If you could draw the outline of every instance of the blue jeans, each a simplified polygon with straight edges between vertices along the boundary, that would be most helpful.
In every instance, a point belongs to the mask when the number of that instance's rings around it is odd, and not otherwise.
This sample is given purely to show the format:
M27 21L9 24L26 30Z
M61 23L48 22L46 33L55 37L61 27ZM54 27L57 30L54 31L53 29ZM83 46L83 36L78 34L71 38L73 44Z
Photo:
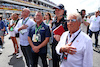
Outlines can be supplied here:
M99 31L95 32L91 31L90 29L89 31L89 35L92 39L92 35L94 32L95 35L95 47L97 47L98 43L98 37Z

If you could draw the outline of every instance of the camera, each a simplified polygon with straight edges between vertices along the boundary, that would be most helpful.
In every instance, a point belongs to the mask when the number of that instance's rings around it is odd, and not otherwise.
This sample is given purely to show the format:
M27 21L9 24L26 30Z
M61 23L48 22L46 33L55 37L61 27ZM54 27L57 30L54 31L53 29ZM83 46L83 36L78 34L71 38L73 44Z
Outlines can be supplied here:
M78 8L77 11L81 16L83 18L85 17L85 13L86 11L87 10L83 9L79 12Z

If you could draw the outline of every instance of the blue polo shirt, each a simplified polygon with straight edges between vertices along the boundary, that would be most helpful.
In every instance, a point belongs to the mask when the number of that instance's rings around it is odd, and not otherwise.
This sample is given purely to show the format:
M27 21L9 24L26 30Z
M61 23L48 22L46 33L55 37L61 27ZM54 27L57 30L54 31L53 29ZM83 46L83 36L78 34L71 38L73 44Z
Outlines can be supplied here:
M5 26L4 22L2 21L0 21L0 30L4 28Z
M50 30L48 25L44 24L44 22L43 22L39 25L41 25L41 27L38 32L35 34L39 34L38 33L39 32L41 36L41 42L33 42L34 45L37 46L42 43L45 39L46 37L50 37L51 35ZM32 40L32 38L35 33L36 24L32 26L29 31L29 35L27 36L31 37ZM47 53L47 45L43 47L42 47L39 52L40 53ZM32 51L34 52L33 49Z

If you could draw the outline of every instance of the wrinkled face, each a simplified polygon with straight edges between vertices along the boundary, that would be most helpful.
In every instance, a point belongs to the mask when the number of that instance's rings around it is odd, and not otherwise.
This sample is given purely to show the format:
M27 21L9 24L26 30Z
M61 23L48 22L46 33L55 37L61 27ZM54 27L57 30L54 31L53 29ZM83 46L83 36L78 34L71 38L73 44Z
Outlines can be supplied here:
M55 9L55 15L58 17L64 14L64 10L60 9Z
M37 12L39 13L36 13L35 18L36 23L37 22L41 22L43 18L41 13Z
M67 20L67 24L68 30L72 33L76 32L79 28L81 23L80 21L79 23L76 16L68 16Z

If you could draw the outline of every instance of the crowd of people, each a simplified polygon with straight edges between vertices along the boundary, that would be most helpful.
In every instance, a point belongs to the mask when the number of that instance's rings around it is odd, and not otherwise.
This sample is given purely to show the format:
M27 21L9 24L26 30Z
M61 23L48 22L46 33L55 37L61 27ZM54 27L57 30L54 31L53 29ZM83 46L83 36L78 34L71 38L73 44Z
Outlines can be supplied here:
M49 61L53 61L52 67L93 67L93 54L92 39L91 39L93 32L95 35L95 48L98 48L98 37L100 30L100 12L98 11L95 12L95 15L87 18L85 17L86 13L86 10L84 9L79 13L72 13L67 16L67 18L65 17L66 15L65 11L66 11L63 4L59 4L57 7L53 7L55 16L53 20L52 17L50 13L48 12L44 15L41 11L37 11L34 17L34 19L29 17L30 13L30 9L26 8L25 7L22 11L21 17L19 20L19 14L17 13L13 13L10 18L10 20L8 26L9 31L11 40L12 40L14 48L14 53L12 54L17 56L16 57L17 59L23 57L25 57L25 59L27 67L38 67L38 58L40 57L42 61L43 67L48 67L47 59L47 57ZM7 32L7 25L5 25L3 19L2 21L2 17L0 17L0 53L2 53L2 47L4 43L4 33L5 29ZM65 31L62 35L59 35L53 33L55 32L52 32L60 26L61 25L62 25ZM8 35L8 32L7 33Z

